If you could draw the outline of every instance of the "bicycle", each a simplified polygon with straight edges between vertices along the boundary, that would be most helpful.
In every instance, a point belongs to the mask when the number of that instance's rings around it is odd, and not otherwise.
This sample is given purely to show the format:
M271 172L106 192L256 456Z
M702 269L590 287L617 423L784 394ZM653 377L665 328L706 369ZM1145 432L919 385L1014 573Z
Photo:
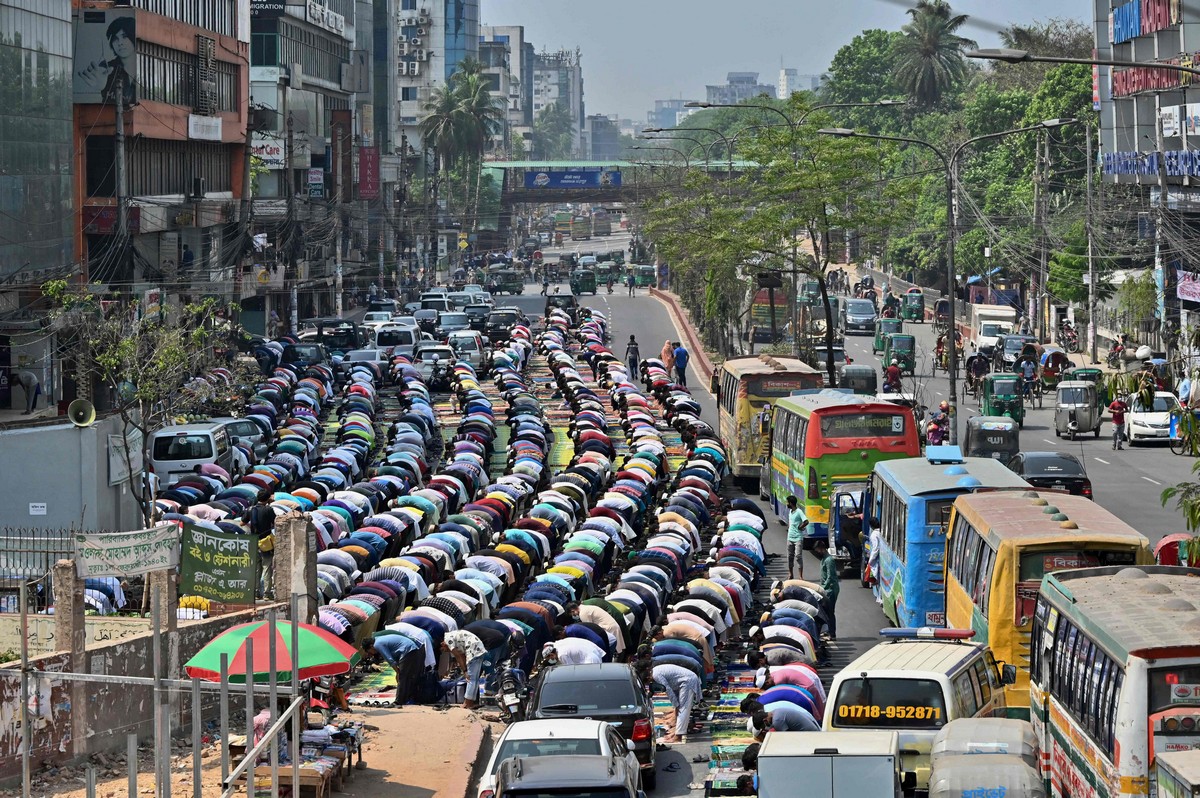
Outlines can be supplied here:
M1172 452L1177 455L1200 456L1200 409L1192 408L1190 413L1177 411L1172 414L1173 434L1169 441L1169 445Z
M1022 377L1022 396L1024 400L1028 400L1030 407L1033 407L1035 399L1039 408L1043 407L1043 395L1041 381L1036 375L1033 377Z

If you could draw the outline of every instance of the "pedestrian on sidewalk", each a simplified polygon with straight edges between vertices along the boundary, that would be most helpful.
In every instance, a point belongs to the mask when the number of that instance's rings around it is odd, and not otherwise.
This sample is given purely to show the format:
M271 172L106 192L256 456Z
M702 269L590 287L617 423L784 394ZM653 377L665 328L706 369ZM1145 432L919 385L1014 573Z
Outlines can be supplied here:
M664 346L660 352L660 358L669 376L672 372L675 364L674 357L674 348L669 340L664 342Z
M673 730L669 732L660 740L664 743L678 743L688 732L690 722L692 707L701 694L702 688L700 679L693 671L678 665L664 663L654 666L652 673L653 681L663 686L672 707L667 718L664 719L664 724L670 727L673 720Z
M687 387L686 370L690 355L688 351L680 342L676 341L674 344L674 361L676 372L676 380L680 386Z
M402 706L413 699L417 683L417 679L421 672L424 660L424 651L416 642L398 633L387 632L373 638L368 638L363 641L363 652L367 659L381 659L387 662L395 672L397 687L393 702L395 706Z
M1122 444L1125 439L1125 415L1128 410L1128 406L1120 397L1116 397L1113 402L1109 405L1108 409L1112 415L1113 431L1113 443L1112 445L1114 450L1123 450Z
M640 348L635 336L636 335L630 334L625 354L631 380L637 381L640 371Z
M788 524L786 558L786 562L788 573L788 579L804 578L803 561L803 540L808 523L804 509L799 508L797 497L790 494L785 502L788 509Z
M23 370L18 373L18 381L24 390L26 401L26 409L23 414L30 415L36 409L37 401L42 392L41 385L36 375L27 370Z
M835 609L840 587L840 580L836 558L830 553L828 541L824 539L818 539L814 545L814 553L821 563L821 572L820 585L824 592L823 608L826 615L826 628L830 640L836 640L836 626Z

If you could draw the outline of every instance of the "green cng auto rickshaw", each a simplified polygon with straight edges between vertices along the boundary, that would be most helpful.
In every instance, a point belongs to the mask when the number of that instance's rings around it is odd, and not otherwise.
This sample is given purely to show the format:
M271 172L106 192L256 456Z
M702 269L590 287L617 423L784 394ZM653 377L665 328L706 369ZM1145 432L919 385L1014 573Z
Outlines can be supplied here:
M616 281L619 277L617 264L611 261L604 261L597 264L594 271L596 276L597 283L607 283L610 278Z
M1025 411L1021 393L1021 380L1018 375L1006 373L986 375L983 379L983 389L981 401L981 414L985 416L1006 416L1014 420L1023 427Z
M925 299L923 293L915 289L910 289L910 291L904 294L902 298L901 313L901 318L905 320L917 321L919 323L924 323L925 303Z
M523 293L525 285L523 276L515 270L507 269L501 269L489 273L488 278L489 285L493 288L494 293L503 294L505 293L515 295Z
M969 457L984 457L998 460L1005 464L1020 451L1019 440L1019 426L1012 418L1000 416L974 416L967 419L964 454Z
M869 365L845 364L839 368L839 387L851 389L853 393L859 395L874 396L877 392L877 374L875 368Z
M585 293L589 293L595 295L597 292L597 283L595 273L590 270L580 269L572 272L569 281L571 292L576 295L581 295Z
M633 267L635 275L636 287L650 287L656 285L657 279L656 268L652 265L637 265Z
M885 340L888 335L903 332L903 323L901 319L893 318L877 318L875 324L875 330L872 348L872 353L877 354L885 349Z
M915 373L915 363L916 347L915 338L912 334L898 333L886 335L882 361L885 368L895 359L902 372L911 375Z

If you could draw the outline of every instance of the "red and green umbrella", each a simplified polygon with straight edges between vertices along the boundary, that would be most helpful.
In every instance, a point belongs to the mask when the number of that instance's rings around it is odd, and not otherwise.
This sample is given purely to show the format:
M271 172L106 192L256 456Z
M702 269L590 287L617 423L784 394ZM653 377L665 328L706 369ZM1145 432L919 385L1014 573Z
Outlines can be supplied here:
M185 670L189 677L219 681L221 654L228 654L228 673L231 682L245 683L248 670L255 682L268 682L270 677L270 622L263 620L243 624L230 628L210 641L185 664ZM278 620L275 624L275 668L277 681L290 683L294 657L298 667L299 679L304 680L345 673L361 658L357 649L322 628L307 624L298 624L298 650L292 652L292 623ZM253 641L253 660L247 667L247 641Z

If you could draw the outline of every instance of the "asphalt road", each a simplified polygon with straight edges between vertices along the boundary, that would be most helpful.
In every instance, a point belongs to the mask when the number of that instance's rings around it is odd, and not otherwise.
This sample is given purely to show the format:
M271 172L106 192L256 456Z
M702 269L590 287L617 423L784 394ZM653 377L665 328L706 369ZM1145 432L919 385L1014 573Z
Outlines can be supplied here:
M1098 502L1153 541L1184 528L1180 517L1172 507L1163 508L1158 497L1165 486L1190 479L1193 459L1173 455L1165 444L1147 444L1118 452L1111 449L1111 424L1106 420L1100 439L1081 438L1072 443L1054 436L1052 400L1045 409L1029 411L1020 439L1025 451L1059 450L1073 452L1086 465ZM644 357L660 349L664 340L681 338L663 304L640 288L631 299L621 287L609 296L602 286L597 297L581 297L581 304L603 311L610 321L612 348L620 355L630 334L636 335ZM832 666L821 673L827 686L836 672L878 641L878 631L888 624L869 590L859 588L856 581L845 580L837 608L839 638L831 649ZM698 739L659 754L659 787L655 795L680 796L692 794L691 784L702 785L708 765L691 763L691 757L709 752L707 740ZM934 406L949 395L949 383L943 371L935 379L929 372L935 340L931 324L905 326L916 334L918 345L917 384L925 405ZM561 250L578 252L628 247L629 235L625 233L571 244ZM846 339L847 353L855 362L879 366L879 358L871 353L871 337L853 336ZM516 304L529 314L542 314L544 301L539 286L530 285L525 295L500 299L498 304ZM693 371L687 380L709 420L716 425L716 407L705 380ZM786 534L782 523L772 523L763 539L768 552L783 553ZM959 399L963 419L979 413L974 399ZM785 569L780 559L769 565L770 578L780 578ZM807 561L806 574L817 574L817 561ZM547 257L555 257L560 249L546 248ZM674 771L663 771L674 762L680 766Z

